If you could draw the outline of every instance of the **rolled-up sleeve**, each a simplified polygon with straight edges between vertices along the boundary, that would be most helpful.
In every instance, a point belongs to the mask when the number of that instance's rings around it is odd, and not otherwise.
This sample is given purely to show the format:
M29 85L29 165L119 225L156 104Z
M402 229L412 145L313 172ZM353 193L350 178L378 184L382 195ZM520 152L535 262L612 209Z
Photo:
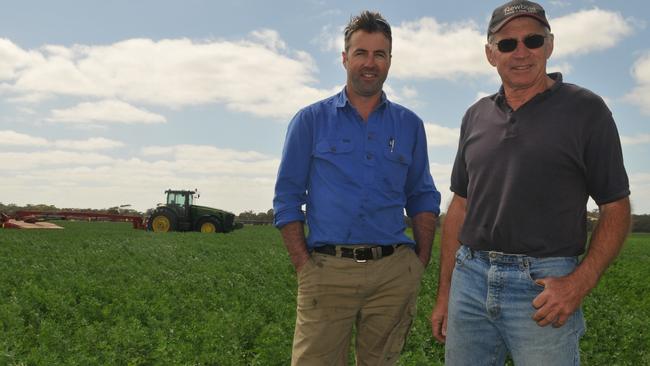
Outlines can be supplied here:
M273 202L274 216L274 225L279 228L291 222L298 221L305 221L305 215L301 207L306 203L307 191L307 186L312 154L312 127L309 109L303 109L295 115L288 127L280 165L278 171Z
M413 159L408 172L405 189L406 195L406 213L410 218L421 212L432 212L438 216L440 212L440 205L441 197L440 193L436 188L432 177L430 173L430 169L428 157L426 136L423 123L420 119L419 123L416 140L413 153Z

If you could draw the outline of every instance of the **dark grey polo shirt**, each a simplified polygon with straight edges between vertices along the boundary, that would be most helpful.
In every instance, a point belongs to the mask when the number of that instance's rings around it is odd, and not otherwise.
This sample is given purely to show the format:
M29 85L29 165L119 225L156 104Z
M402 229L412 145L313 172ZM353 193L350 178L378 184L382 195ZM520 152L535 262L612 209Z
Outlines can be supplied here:
M483 98L469 108L463 119L459 144L451 179L451 190L460 196L467 198L467 212L459 238L461 243L477 250L491 250L537 257L562 256L574 256L584 253L586 241L586 203L590 195L598 205L616 201L630 194L618 133L611 113L601 98L590 91L572 84L563 83L561 74L549 74L556 82L551 88L535 97L514 112L507 104L501 88L499 93Z

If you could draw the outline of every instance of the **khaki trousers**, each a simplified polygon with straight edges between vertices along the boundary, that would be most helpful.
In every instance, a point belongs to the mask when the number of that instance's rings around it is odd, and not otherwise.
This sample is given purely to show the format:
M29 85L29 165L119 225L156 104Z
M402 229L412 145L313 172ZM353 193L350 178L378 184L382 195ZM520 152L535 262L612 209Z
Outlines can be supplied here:
M349 258L342 258L314 252L298 275L297 318L293 345L292 366L347 365L353 326L356 326L355 351L357 365L395 365L402 349L416 311L416 300L424 267L412 249L407 246L399 246L391 256L359 263Z

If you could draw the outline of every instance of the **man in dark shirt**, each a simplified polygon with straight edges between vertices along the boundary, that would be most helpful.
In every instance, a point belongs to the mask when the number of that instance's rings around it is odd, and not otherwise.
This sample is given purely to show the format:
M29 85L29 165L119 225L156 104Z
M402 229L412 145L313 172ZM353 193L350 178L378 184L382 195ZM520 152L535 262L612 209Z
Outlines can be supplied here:
M629 187L617 131L612 115L601 98L586 89L563 82L561 74L546 74L546 63L553 50L553 36L543 8L534 2L517 0L495 8L488 30L487 59L500 75L502 86L498 93L482 99L469 108L462 121L460 141L451 179L451 190L455 192L442 229L441 264L437 301L431 317L434 338L446 344L446 365L485 365L503 364L509 352L516 365L579 365L579 338L584 332L584 322L580 306L583 299L597 284L600 277L619 251L628 232L630 221ZM600 217L589 243L589 249L580 264L577 257L586 251L586 203L590 196L599 205Z
M429 260L435 229L435 218L439 212L440 194L435 188L429 169L424 123L413 112L388 100L381 90L391 64L391 29L379 13L365 12L352 18L345 30L345 50L341 55L348 76L345 89L336 95L311 105L298 112L289 125L276 185L274 203L275 225L279 227L298 277L297 317L292 356L292 365L346 365L353 326L356 327L356 356L358 365L395 365L415 313L415 305L421 277ZM405 235L404 209L413 221L414 241ZM306 220L310 234L305 238L303 227ZM300 208L306 204L306 217Z

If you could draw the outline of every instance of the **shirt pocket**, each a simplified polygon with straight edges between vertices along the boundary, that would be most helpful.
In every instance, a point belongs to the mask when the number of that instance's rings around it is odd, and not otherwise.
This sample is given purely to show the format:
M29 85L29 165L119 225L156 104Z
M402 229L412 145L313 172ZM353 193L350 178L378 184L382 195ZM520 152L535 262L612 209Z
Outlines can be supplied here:
M394 191L403 192L405 191L405 185L409 167L412 161L411 156L399 151L395 151L385 150L383 154L385 159L383 173L383 179L387 186Z
M342 154L349 153L353 151L354 145L349 139L326 139L317 143L316 146L314 156L328 160L333 158L337 155Z
M338 179L344 182L349 180L353 180L354 165L351 159L351 155L354 149L354 144L348 139L325 139L317 143L313 153L314 159L313 164L313 168L316 173L322 177L328 177L328 179Z

